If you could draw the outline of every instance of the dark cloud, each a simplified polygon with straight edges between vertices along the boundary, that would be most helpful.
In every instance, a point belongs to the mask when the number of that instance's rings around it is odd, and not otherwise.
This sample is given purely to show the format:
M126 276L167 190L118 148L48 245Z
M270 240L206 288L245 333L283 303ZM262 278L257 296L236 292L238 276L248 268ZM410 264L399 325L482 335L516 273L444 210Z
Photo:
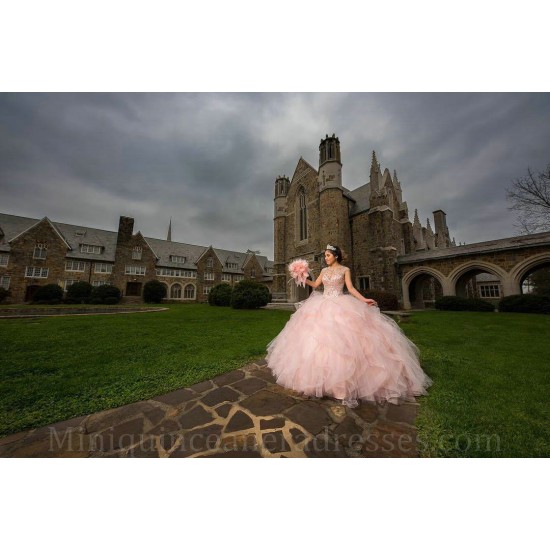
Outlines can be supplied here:
M0 211L31 217L48 216L55 220L116 230L119 215L134 216L137 228L148 236L164 238L169 218L173 219L173 240L237 250L256 249L273 258L273 183L278 174L291 176L300 155L317 167L319 140L327 134L337 133L341 141L344 185L351 190L367 182L373 148L383 168L396 169L412 219L416 207L423 225L429 216L433 228L432 211L441 208L446 212L449 228L456 241L474 242L515 235L515 215L508 210L505 188L530 168L543 169L550 160L550 94L466 93L249 93L110 93L0 94Z

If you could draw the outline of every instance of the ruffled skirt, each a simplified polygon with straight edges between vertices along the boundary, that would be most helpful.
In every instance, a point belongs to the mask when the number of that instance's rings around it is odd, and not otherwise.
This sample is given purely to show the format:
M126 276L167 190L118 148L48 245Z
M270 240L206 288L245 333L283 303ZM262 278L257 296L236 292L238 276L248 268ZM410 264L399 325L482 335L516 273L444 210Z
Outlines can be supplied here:
M378 306L369 306L351 295L326 296L320 292L312 292L308 298L300 303L281 332L267 345L266 361L278 384L303 394L316 397L329 396L350 401L357 399L381 403L385 401L397 404L427 393L427 389L433 382L422 369L419 361L420 353L418 347L408 338L394 320L380 312Z

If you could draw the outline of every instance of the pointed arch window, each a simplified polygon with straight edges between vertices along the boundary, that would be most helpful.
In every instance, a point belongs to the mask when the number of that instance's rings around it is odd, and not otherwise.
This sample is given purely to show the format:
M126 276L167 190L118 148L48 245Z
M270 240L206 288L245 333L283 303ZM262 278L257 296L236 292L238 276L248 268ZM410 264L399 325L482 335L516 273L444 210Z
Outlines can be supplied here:
M299 194L299 230L300 240L307 239L307 209L305 192L303 188L301 188Z

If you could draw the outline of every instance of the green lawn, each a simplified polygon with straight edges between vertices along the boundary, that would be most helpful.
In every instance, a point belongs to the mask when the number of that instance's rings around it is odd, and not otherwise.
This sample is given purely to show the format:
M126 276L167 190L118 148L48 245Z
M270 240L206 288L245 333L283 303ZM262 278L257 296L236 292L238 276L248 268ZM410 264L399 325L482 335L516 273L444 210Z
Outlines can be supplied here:
M170 311L113 315L12 319L0 319L0 347L2 351L0 367L0 436L148 398L202 381L239 367L254 359L265 356L265 346L282 329L291 312L269 310L241 311L230 308L217 308L202 304L168 305Z
M148 398L213 377L264 356L267 343L279 333L292 312L272 310L242 311L199 304L169 305L169 311L123 315L0 320L0 343L3 354L0 369L0 436ZM413 313L409 321L399 326L420 348L423 368L434 381L427 396L420 398L421 407L417 422L421 456L439 457L511 457L550 456L550 345L544 335L550 334L550 316L523 314L425 311Z
M427 396L420 397L421 408L417 422L421 456L438 457L550 457L550 316L537 314L431 311L413 313L411 321L406 327L406 334L420 347L422 367L434 381Z

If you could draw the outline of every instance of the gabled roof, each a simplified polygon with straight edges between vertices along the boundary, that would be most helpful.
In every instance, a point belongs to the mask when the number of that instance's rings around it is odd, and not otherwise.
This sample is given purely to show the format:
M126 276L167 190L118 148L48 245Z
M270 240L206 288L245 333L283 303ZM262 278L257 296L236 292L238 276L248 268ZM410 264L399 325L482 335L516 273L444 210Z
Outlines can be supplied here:
M250 254L241 252L165 240L147 237L138 232L143 238L157 258L157 266L193 270L197 269L197 262L208 250L212 249L220 261L225 272L242 273L242 269ZM64 240L70 249L67 254L68 258L95 260L99 262L114 262L115 258L117 238L117 232L56 222L52 222L47 219ZM0 228L5 233L4 244L0 244L0 251L9 252L10 248L9 241L26 231L42 220L0 213ZM104 252L100 254L84 253L80 252L80 244L90 244L104 247ZM258 261L265 271L269 267L273 267L273 261L268 260L266 256L256 255ZM182 256L186 258L186 263L171 262L169 256ZM227 262L236 263L238 267L234 269L227 269Z
M48 217L45 217L39 220L34 223L19 233L12 237L8 239L8 244L12 244L10 243L32 229L44 221L45 221L51 226L55 233L63 242L70 251L73 248L69 244L56 226L50 221Z
M219 258L223 260L222 264L224 267L224 271L231 272L241 272L248 260L252 257L253 253L242 253L215 248L215 250ZM272 267L266 263L270 260L268 260L267 257L255 254L256 258L264 270L267 267ZM226 267L227 262L235 263L239 264L237 269L230 269Z
M221 265L223 266L224 264L223 260L220 257L214 248L213 248L211 244L208 248L206 248L196 261L197 264L201 258L210 250L212 250L218 259Z
M254 255L253 253L247 253L242 266L243 270L244 268L249 261L251 260Z
M151 251L157 260L159 260L159 258L154 251L151 246L139 230L136 234L136 236L138 236L142 238L147 246Z
M182 243L147 237L144 237L155 254L159 258L158 262L158 266L184 269L196 270L196 263L199 257L206 251L204 246ZM181 256L187 258L185 263L171 261L170 256Z
M290 186L295 185L297 181L307 174L312 172L316 175L318 175L317 170L301 157L300 158L295 169L292 177L290 180Z
M64 236L71 246L72 250L67 256L71 258L111 262L114 262L116 249L117 236L117 232L82 226L62 223L57 222L53 222ZM96 254L84 252L80 252L80 244L90 244L100 246L104 249L102 254Z

